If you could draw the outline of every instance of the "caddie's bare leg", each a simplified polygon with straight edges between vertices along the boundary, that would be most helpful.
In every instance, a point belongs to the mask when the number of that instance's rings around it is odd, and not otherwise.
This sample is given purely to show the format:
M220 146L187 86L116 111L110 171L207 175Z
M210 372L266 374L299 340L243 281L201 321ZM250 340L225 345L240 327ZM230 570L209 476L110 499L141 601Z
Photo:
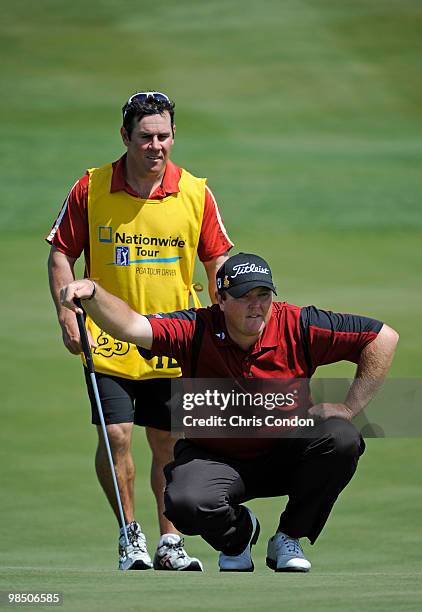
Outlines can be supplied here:
M173 523L164 515L164 491L166 483L163 470L165 466L173 460L173 451L176 440L169 432L150 427L146 427L147 438L152 452L151 477L151 486L156 499L158 516L161 536L154 558L154 569L163 570L203 571L202 564L199 559L189 556L183 548L184 543Z
M151 449L152 455L151 471L150 475L151 479L151 487L154 493L156 499L159 524L160 530L160 534L173 533L178 533L172 522L164 516L164 491L166 484L163 470L165 466L173 460L173 451L176 438L172 438L170 432L156 429L151 427L146 427L146 435Z
M121 424L113 424L107 426L107 430L115 467L123 509L127 523L134 521L134 490L135 468L130 449L133 426L133 423L123 423ZM98 479L116 516L120 524L118 508L111 474L101 428L97 427L99 437L97 450L95 458L95 465Z

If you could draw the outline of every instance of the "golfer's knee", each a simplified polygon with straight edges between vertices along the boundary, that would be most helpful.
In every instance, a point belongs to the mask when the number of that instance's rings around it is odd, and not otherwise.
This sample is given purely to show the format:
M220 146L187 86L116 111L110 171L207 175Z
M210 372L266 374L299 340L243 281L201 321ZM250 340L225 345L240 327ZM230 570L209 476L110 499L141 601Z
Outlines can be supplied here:
M201 534L210 530L212 524L215 529L217 525L225 525L228 519L230 512L230 507L226 496L219 495L217 491L212 491L209 487L193 489L190 483L186 487L170 482L167 486L164 494L165 510L165 514L181 532L190 535Z
M174 525L180 531L185 534L194 535L198 533L197 528L197 517L198 499L192 492L186 489L177 488L170 483L166 488L164 493L165 515Z
M363 451L362 439L359 433L352 423L341 419L331 419L330 444L332 453L338 457L351 458L358 458Z

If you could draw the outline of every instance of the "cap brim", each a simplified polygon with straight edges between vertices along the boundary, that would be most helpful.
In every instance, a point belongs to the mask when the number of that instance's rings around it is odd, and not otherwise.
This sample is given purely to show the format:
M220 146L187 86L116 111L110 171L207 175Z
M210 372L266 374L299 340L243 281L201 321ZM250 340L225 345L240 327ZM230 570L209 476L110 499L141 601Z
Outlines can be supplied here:
M271 282L259 281L250 281L235 286L231 288L226 290L232 297L237 298L241 297L247 293L251 290L258 287L263 287L271 289L274 294L277 295L276 290L274 286ZM224 287L222 290L224 291Z

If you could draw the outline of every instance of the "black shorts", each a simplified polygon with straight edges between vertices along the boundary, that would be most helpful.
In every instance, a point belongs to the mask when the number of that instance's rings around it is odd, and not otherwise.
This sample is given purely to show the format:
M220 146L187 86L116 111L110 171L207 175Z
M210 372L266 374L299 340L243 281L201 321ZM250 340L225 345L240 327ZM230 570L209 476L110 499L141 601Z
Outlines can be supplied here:
M96 373L97 384L103 413L106 424L131 423L142 426L146 426L166 431L171 431L171 413L170 409L171 387L171 378L143 380L137 381L100 373ZM100 425L100 420L90 379L86 368L84 368L85 376L91 405L92 419L93 424Z

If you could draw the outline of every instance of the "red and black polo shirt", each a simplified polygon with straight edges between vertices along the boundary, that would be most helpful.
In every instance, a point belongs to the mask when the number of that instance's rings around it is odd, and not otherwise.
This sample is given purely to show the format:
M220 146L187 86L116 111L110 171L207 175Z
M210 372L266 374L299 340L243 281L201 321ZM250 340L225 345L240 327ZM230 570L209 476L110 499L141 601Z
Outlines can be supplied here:
M246 352L231 340L228 334L223 314L217 304L207 308L185 310L148 316L153 332L153 341L151 350L138 349L145 358L161 355L174 358L180 366L184 377L213 378L311 378L318 366L346 360L357 363L363 348L375 339L383 324L377 320L357 315L336 313L319 309L314 306L300 307L283 302L274 302L270 320L259 340ZM278 442L275 438L197 438L191 440L215 455L241 458L249 458L270 451Z
M357 315L336 313L319 309L313 306L300 307L284 302L273 302L272 315L260 338L247 352L232 341L227 331L223 314L217 304L208 308L194 309L152 315L148 317L153 330L153 342L150 355L163 355L174 358L180 366L184 377L217 378L236 378L245 377L268 378L310 378L318 366L346 360L357 363L364 347L375 339L383 324L377 320ZM147 351L140 349L145 357Z

